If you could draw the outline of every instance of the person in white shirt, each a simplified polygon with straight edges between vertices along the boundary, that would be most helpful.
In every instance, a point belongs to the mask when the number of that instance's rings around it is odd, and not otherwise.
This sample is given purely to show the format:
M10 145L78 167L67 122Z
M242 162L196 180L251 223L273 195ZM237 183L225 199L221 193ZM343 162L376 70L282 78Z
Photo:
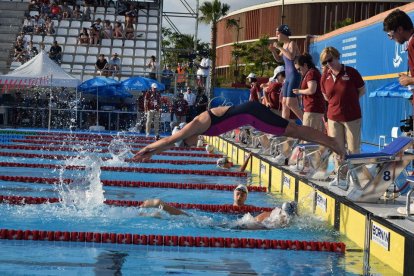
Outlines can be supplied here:
M187 91L184 94L184 99L187 101L189 110L187 117L187 122L189 122L193 120L196 115L195 103L196 99L196 95L193 93L192 92L190 87L187 87Z
M152 55L146 66L148 67L150 72L149 73L149 78L156 80L157 80L157 75L156 77L157 69L156 57Z
M205 87L206 81L207 78L209 74L209 70L211 65L211 63L210 59L206 56L204 56L200 62L198 70L197 69L198 86Z

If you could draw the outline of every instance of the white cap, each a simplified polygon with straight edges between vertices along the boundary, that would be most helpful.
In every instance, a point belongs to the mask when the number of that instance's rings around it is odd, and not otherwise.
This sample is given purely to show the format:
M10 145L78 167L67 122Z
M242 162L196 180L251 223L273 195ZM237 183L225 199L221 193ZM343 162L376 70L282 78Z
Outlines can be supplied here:
M248 194L248 189L246 185L241 184L239 185L233 190L237 191L241 191L247 194Z
M157 89L158 87L159 86L155 83L152 83L151 86L151 88L153 88Z
M229 162L228 161L227 157L223 157L218 159L217 160L217 166L221 167L225 165L225 164Z
M274 69L274 74L272 78L268 80L272 80L276 79L277 75L280 73L285 71L285 69L283 65L279 66Z
M256 75L254 73L250 73L247 77L248 78L256 78Z

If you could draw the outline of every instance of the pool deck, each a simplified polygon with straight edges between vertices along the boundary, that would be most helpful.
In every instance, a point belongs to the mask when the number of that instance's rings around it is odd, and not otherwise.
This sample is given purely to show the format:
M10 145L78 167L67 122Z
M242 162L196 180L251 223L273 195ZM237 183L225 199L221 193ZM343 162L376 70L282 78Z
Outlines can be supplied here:
M401 196L393 200L380 200L376 203L370 203L354 202L346 197L347 192L335 186L330 186L329 182L310 180L300 174L290 171L288 166L278 166L272 160L272 156L259 154L259 149L248 147L243 144L237 143L232 139L221 137L207 137L206 141L211 144L217 149L232 159L234 163L242 165L248 153L252 153L252 157L247 166L246 170L259 177L261 185L267 185L270 192L280 194L299 202L299 212L311 212L325 220L333 227L355 243L366 252L387 264L402 275L414 275L414 225L414 216L407 216L397 212L397 207L405 207L406 196ZM314 193L310 200L309 193Z

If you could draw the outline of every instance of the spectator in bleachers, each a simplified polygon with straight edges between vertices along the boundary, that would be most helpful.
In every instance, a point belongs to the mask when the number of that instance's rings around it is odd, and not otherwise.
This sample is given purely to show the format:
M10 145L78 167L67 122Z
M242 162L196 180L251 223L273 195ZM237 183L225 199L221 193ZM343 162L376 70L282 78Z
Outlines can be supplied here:
M51 15L50 15L53 19L60 20L62 15L62 13L61 9L56 3L52 3L50 6Z
M29 60L38 54L38 49L34 46L33 41L30 41L28 44L27 49L26 47L26 51L27 59Z
M51 18L52 17L47 17L46 19L45 26L45 30L46 34L51 35L55 33L54 24L54 23Z
M83 20L86 21L90 20L91 18L91 9L89 5L88 4L87 6L85 1L85 6L84 6L82 14L83 14L82 17Z
M123 27L121 22L117 21L116 20L113 32L113 37L116 38L123 38Z
M188 103L184 98L184 94L179 92L178 97L174 102L173 105L173 112L175 115L176 122L181 123L182 123L186 122L186 118L188 114L189 109L188 107Z
M49 51L49 58L56 62L56 63L60 65L62 60L62 49L61 47L56 40L55 40L52 45Z
M15 61L23 63L26 61L26 52L21 39L20 39L18 40L17 40L15 45L14 48L14 56L13 61Z
M98 30L97 30L95 25L92 25L89 30L89 42L91 45L95 45L98 44L100 36L100 34Z
M34 19L34 33L37 34L43 34L45 31L45 23L46 23L44 19L38 15L36 15Z
M125 39L131 39L131 40L135 38L135 30L134 26L133 21L129 20L125 22L125 33L124 35Z
M97 18L92 25L97 30L100 32L103 28L102 22L101 18Z
M50 16L51 11L50 8L49 4L48 4L44 2L43 2L40 7L40 15L43 16Z
M161 81L165 86L165 90L166 92L170 92L172 79L173 79L174 74L170 67L170 65L166 64L168 65L165 65L163 70L162 73Z
M62 15L62 19L69 19L71 18L73 13L72 9L68 6L67 2L63 2L63 4L61 8Z
M125 13L125 22L132 21L130 22L135 23L137 22L138 14L138 9L136 8L135 3L130 3L129 8Z
M100 54L95 64L95 67L98 75L99 74L101 76L107 76L108 74L107 70L104 68L106 68L108 63L106 59L104 54Z
M149 78L156 80L157 79L156 72L157 74L157 69L158 67L156 61L156 57L152 55L150 58L150 59L146 65L149 70L150 70L149 74Z
M30 10L28 11L39 11L39 3L37 1L33 0L29 3L28 9Z
M108 76L112 76L113 77L118 76L116 77L120 78L120 72L121 60L118 55L117 53L114 53L108 63L106 67L108 68L106 68L108 71Z
M88 29L84 27L80 33L78 37L78 39L77 43L80 44L89 44L89 36Z
M23 25L23 32L26 33L30 33L34 32L34 17L27 16L24 20Z
M24 48L26 48L27 44L27 42L26 37L24 32L20 32L16 39L16 41L20 41Z
M82 18L82 12L80 8L80 5L75 5L73 10L72 17L74 19L78 19Z
M105 22L103 30L103 37L107 39L112 39L112 37L113 29L110 21L109 20L105 20Z

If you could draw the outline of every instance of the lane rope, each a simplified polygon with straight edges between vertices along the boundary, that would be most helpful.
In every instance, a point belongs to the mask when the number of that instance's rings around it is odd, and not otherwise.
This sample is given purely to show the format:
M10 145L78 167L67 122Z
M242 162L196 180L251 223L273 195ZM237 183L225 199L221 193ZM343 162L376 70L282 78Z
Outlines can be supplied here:
M169 188L180 189L203 190L212 190L229 191L233 191L238 185L214 184L192 183L161 182L130 181L106 180L100 180L104 186L128 187L139 188ZM0 180L4 181L17 182L29 183L44 184L55 184L60 182L60 178L46 178L38 177L16 176L10 176L0 175ZM248 192L265 192L267 191L266 187L252 186L247 186ZM63 179L62 182L69 185L72 181L72 179Z
M315 241L283 240L256 239L252 238L237 238L215 237L190 236L160 235L144 235L128 233L113 233L65 231L23 230L7 229L0 229L0 239L15 240L48 241L76 242L97 243L127 244L136 245L170 246L187 247L205 247L224 248L269 249L304 251L321 251L328 252L345 253L346 245L341 242Z
M177 169L152 168L126 167L102 166L99 168L104 171L128 172L143 173L171 174L191 174L195 175L218 176L241 177L246 177L248 173L244 172L225 171L209 170L199 170ZM22 167L31 168L54 169L60 169L63 167L70 170L80 170L86 168L83 166L66 166L51 164L38 164L24 163L4 162L0 162L0 167Z
M125 162L132 163L160 163L178 165L213 165L217 163L216 161L190 160L179 160L157 159L150 159L142 161L137 161L130 159L125 159ZM77 156L73 155L69 155L49 154L36 154L32 153L12 152L0 152L0 156L9 157L35 158L49 159L54 160L66 160ZM110 160L113 158L105 157L100 157L104 161Z
M187 203L165 202L169 205L179 209L195 209L208 212L213 212L237 214L244 213L258 213L266 211L270 212L274 209L270 207L261 207L249 205L239 207L228 204L201 204ZM0 195L0 203L4 203L12 205L26 205L35 204L56 203L61 202L59 198L38 197L24 196ZM142 201L120 200L105 200L104 204L112 206L123 207L139 207L143 203Z
M61 151L76 152L77 150L72 147L59 147L43 146L39 146L17 145L6 145L2 144L4 145L0 145L0 148L5 149L29 150L48 151ZM215 158L219 158L223 156L220 154L201 153L173 152L160 152L162 153L158 153L155 155L174 156L183 156L194 157ZM110 151L107 149L99 149L95 151L101 153L107 153ZM90 149L85 149L83 150L92 152L95 150L88 148Z

